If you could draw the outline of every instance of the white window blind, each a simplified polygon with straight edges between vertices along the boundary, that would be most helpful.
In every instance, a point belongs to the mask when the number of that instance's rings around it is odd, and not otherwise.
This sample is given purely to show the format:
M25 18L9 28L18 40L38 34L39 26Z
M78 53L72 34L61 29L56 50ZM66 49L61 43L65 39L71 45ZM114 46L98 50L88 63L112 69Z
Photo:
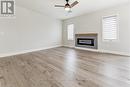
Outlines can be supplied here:
M67 26L68 39L69 40L74 40L74 24L71 24Z
M117 20L117 15L112 16L104 17L103 18L103 39L106 40L116 40L117 38L117 27L118 29L117 23L118 25Z

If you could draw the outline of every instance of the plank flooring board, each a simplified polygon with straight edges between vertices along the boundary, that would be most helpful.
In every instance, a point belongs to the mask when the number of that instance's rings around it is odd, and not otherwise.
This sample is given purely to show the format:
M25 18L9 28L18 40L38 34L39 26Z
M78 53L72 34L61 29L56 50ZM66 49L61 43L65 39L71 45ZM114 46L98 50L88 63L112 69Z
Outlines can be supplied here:
M23 54L9 57L0 58L0 87L130 87L130 57L123 56L110 54L106 54L93 52L81 50L78 50L70 48L62 47L57 47L59 48L54 48L46 50L42 50L40 51Z

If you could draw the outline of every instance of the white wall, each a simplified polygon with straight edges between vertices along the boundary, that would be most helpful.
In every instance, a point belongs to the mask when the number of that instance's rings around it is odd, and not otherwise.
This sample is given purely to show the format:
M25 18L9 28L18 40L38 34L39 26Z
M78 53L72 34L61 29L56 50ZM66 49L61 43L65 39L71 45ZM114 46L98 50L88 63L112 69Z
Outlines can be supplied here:
M98 33L98 44L99 42L98 46L100 51L107 51L119 53L130 54L130 4L126 4L124 5L118 6L111 8L95 12L90 13L88 14L73 18L66 20L64 20L63 25L63 42L65 46L69 46L74 47L74 41L68 41L67 38L67 25L72 23L75 24L75 33ZM102 16L107 16L112 15L115 14L119 14L119 41L111 42L103 42L102 39Z
M57 20L44 15L39 13L34 12L30 10L20 7L16 7L16 18L11 18L13 19L5 18L7 19L0 18L0 56L5 56L17 53L21 53L24 52L38 49L42 49L50 47L53 47L61 45L62 37L62 24L60 20Z

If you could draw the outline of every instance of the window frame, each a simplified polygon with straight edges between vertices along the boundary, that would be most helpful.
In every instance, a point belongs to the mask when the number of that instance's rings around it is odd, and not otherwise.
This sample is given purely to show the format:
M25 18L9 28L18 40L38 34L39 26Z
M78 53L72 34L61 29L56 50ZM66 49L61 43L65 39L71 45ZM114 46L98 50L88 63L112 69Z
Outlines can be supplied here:
M102 36L101 34L102 38L102 41L107 42L118 42L119 40L119 14L114 14L112 15L102 16ZM104 39L104 31L103 33L104 29L103 24L104 19L103 21L104 18L112 17L115 16L116 16L117 20L117 27L116 31L117 37L116 39Z
M75 39L74 35L75 35L74 29L75 27L73 23L71 24L67 24L67 40L70 41L74 41ZM73 38L71 39L69 39L68 32L69 29L68 28L69 25L73 25Z

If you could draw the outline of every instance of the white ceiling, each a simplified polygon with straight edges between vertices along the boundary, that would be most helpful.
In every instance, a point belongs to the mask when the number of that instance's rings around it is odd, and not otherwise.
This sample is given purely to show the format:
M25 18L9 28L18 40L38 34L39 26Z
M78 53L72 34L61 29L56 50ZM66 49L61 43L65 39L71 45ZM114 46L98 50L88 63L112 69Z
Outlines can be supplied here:
M55 8L54 5L56 4L60 5L64 5L65 4L65 0L16 0L16 5L17 5L30 9L34 10L39 12L53 17L59 19L65 19L81 15L82 14L98 10L103 9L117 5L126 3L130 1L130 0L78 0L77 1L79 1L79 4L72 9L73 12L72 13L68 13L63 9L65 8ZM71 1L69 2L71 3L76 0L69 0Z

